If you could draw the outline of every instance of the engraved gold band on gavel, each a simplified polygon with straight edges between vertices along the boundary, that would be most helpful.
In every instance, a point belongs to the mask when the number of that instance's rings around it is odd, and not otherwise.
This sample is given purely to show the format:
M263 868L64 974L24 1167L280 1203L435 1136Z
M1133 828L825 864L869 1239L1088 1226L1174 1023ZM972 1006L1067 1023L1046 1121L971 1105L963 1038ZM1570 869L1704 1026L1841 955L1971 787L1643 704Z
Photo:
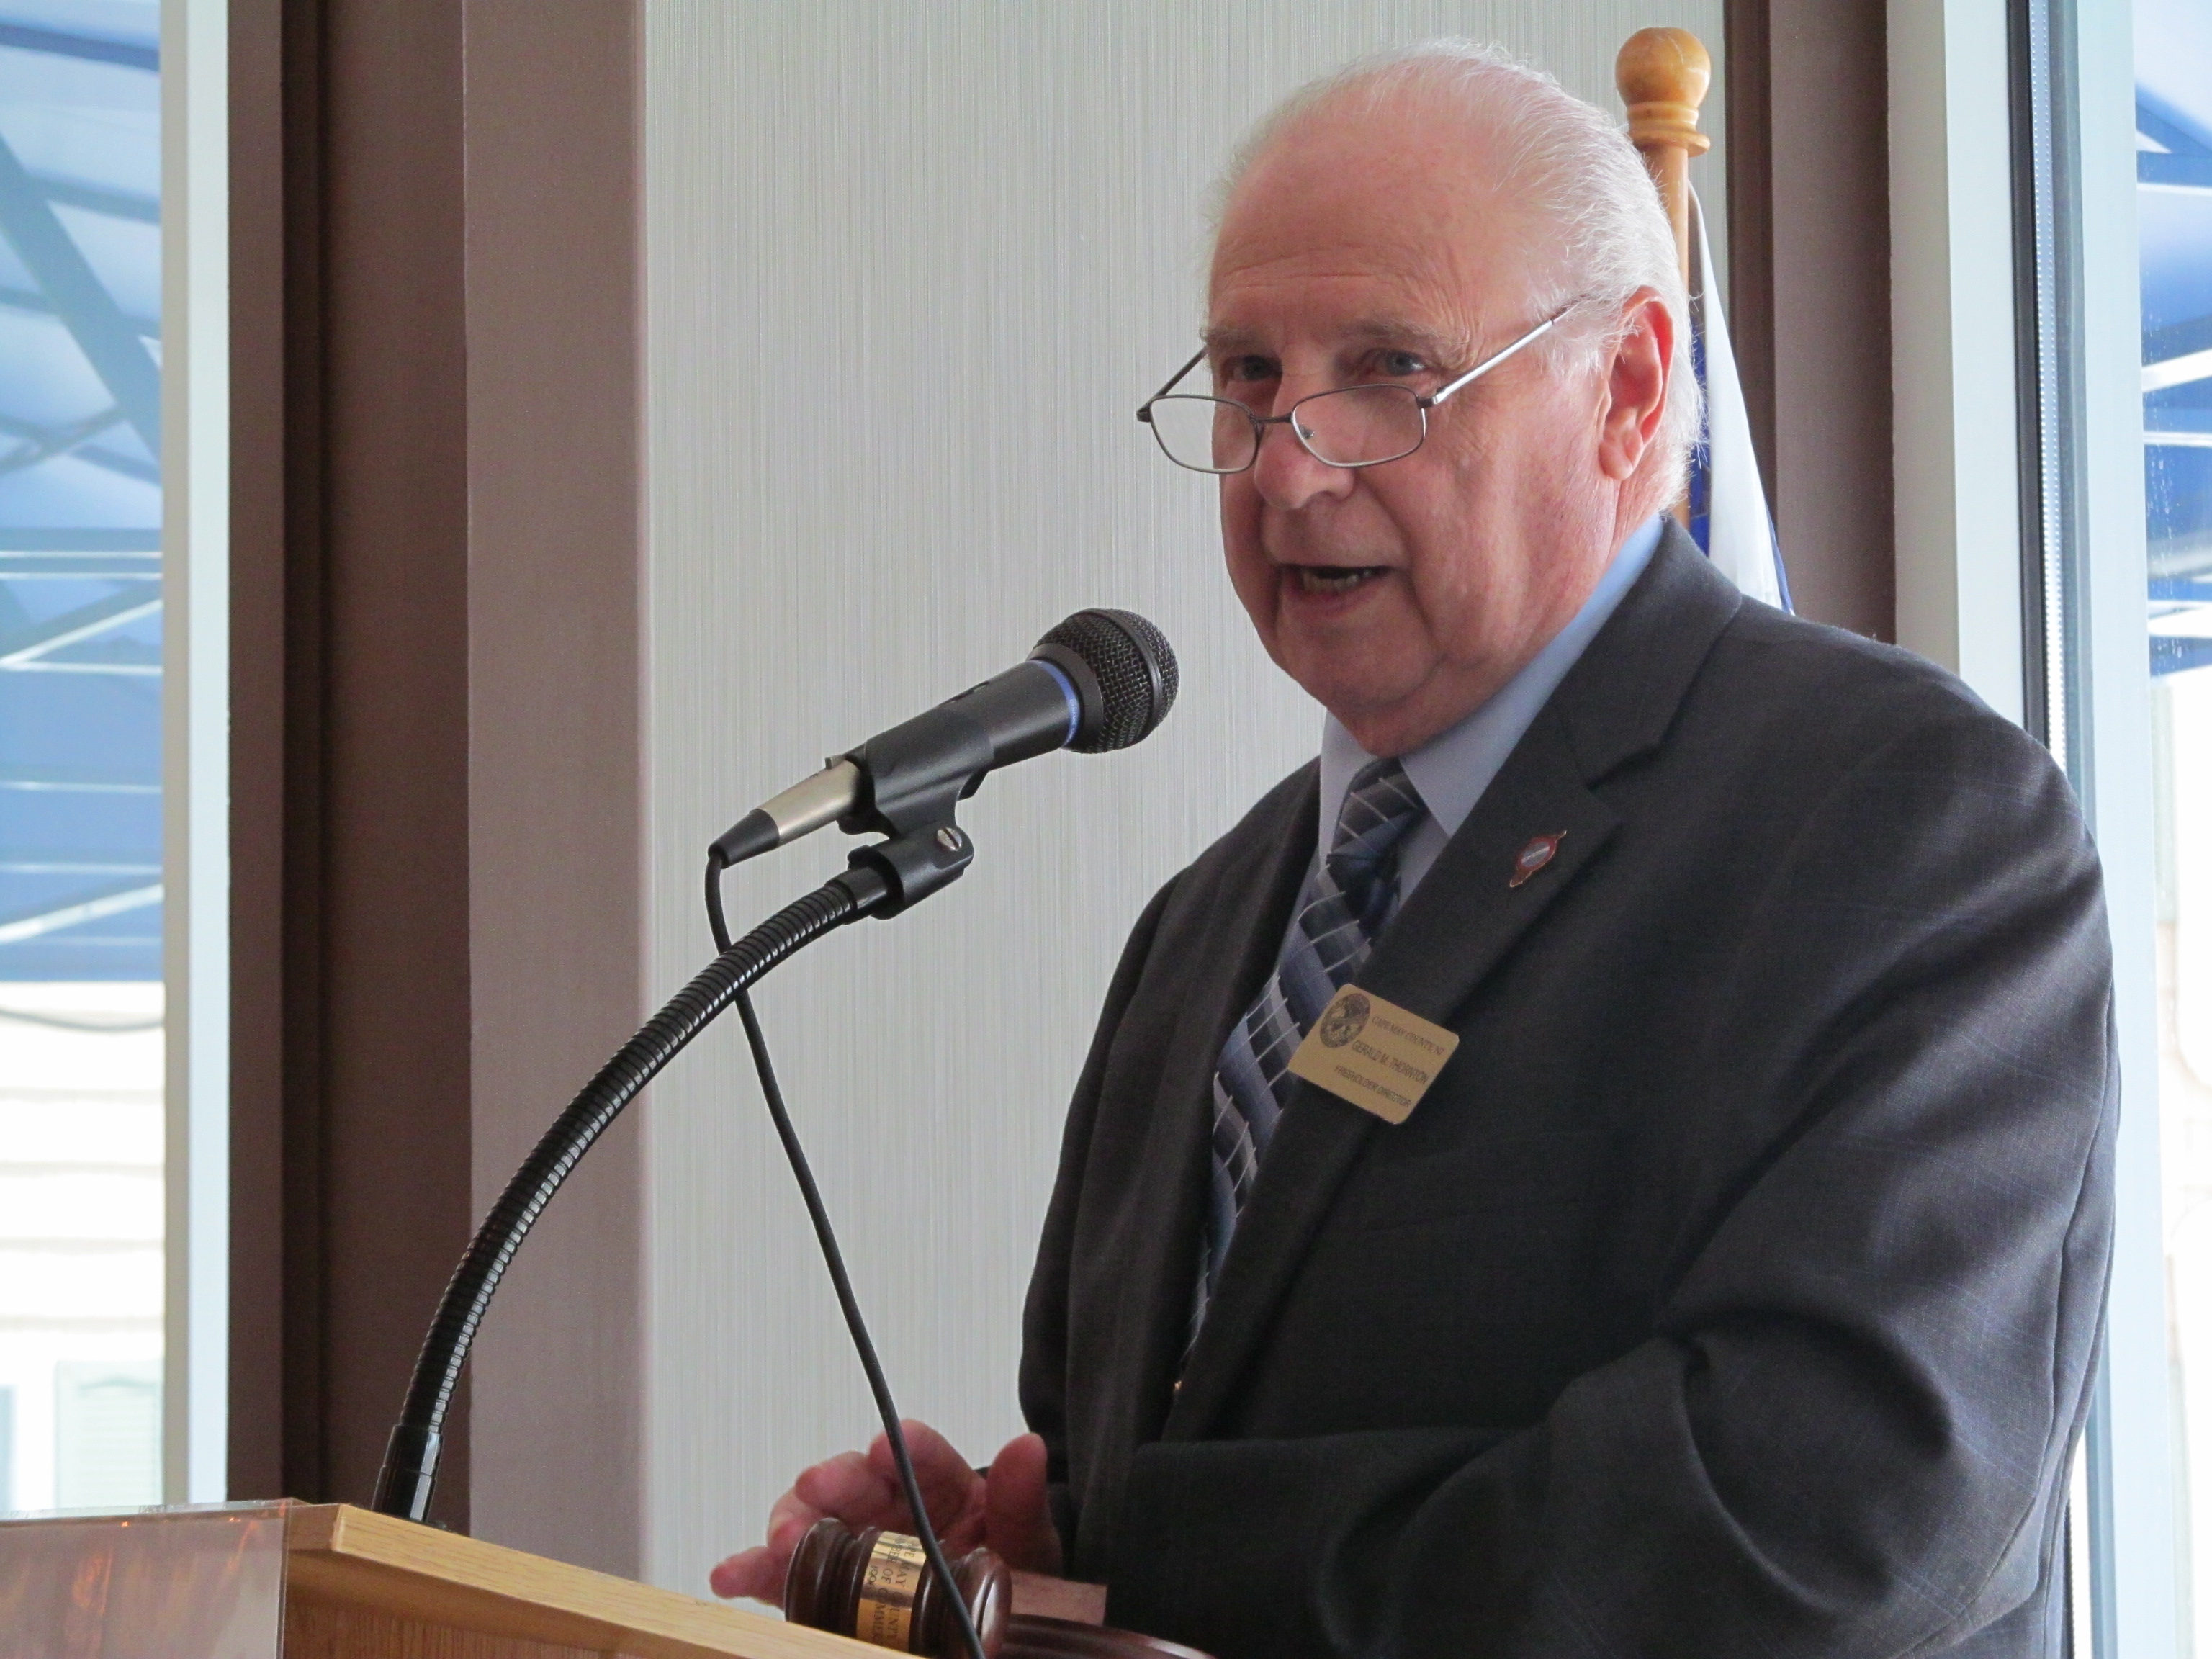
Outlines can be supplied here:
M910 1651L914 1610L927 1558L917 1539L886 1531L878 1534L867 1559L856 1604L854 1635L861 1640L904 1652Z

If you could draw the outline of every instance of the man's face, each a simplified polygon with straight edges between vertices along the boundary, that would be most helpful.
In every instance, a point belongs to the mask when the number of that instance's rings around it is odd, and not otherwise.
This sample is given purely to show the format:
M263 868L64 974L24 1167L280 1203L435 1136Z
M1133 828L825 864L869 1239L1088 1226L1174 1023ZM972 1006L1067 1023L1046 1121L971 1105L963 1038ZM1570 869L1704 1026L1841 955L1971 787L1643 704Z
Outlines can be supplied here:
M1310 456L1283 427L1268 428L1255 465L1221 482L1224 542L1233 583L1272 657L1374 753L1402 753L1456 722L1508 681L1581 607L1621 538L1620 480L1607 477L1608 371L1564 372L1534 349L1517 355L1429 412L1428 440L1414 454L1369 469L1332 468ZM1323 110L1279 141L1249 171L1228 207L1212 264L1207 337L1217 392L1272 415L1317 392L1381 380L1432 392L1545 319L1531 312L1531 257L1542 258L1543 228L1484 185L1480 137L1447 122L1346 118Z

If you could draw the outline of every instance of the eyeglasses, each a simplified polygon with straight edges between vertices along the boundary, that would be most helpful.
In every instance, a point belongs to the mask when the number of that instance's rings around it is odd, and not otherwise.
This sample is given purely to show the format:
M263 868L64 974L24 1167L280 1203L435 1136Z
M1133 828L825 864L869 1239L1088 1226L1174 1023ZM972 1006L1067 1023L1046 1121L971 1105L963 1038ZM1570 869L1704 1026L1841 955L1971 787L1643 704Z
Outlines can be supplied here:
M1171 462L1191 470L1221 476L1245 471L1256 462L1266 427L1285 423L1308 453L1328 466L1344 469L1369 467L1401 459L1419 448L1427 435L1428 412L1551 331L1579 301L1571 304L1432 394L1421 395L1407 386L1383 383L1334 389L1303 398L1282 416L1260 416L1235 400L1173 392L1173 388L1206 358L1202 349L1137 411Z

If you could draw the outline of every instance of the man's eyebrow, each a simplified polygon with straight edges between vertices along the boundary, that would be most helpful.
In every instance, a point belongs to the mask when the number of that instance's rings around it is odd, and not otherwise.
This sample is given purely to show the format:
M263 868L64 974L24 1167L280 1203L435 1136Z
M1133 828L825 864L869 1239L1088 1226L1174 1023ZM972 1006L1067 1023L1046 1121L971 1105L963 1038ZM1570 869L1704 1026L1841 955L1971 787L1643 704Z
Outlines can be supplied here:
M1364 344L1387 344L1408 348L1439 364L1471 359L1474 347L1464 333L1407 319L1386 316L1358 319L1346 330L1346 338Z
M1237 351L1257 351L1264 349L1258 335L1243 328L1209 326L1201 331L1201 343L1208 356Z
M1400 318L1380 316L1357 320L1346 329L1344 337L1347 343L1360 345L1387 344L1405 347L1442 364L1473 359L1473 346L1462 332ZM1273 356L1258 332L1240 326L1206 327L1200 337L1208 357L1246 352Z

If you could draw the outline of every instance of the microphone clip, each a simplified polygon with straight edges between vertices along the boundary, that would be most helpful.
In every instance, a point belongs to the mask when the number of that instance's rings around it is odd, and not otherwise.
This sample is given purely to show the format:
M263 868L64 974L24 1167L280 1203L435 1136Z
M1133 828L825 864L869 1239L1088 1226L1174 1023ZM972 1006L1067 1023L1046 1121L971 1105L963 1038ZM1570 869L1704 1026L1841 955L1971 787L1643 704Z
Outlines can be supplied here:
M858 849L848 858L848 868L871 870L886 884L886 896L870 908L869 914L880 920L894 916L957 878L973 860L973 842L957 824L948 818Z
M941 706L878 736L842 758L859 769L858 798L837 823L847 834L882 834L890 839L860 848L849 857L848 867L872 869L885 883L890 892L870 913L879 920L894 916L956 879L973 860L973 842L952 817L957 803L974 793L994 763L991 734L980 722L957 706Z

